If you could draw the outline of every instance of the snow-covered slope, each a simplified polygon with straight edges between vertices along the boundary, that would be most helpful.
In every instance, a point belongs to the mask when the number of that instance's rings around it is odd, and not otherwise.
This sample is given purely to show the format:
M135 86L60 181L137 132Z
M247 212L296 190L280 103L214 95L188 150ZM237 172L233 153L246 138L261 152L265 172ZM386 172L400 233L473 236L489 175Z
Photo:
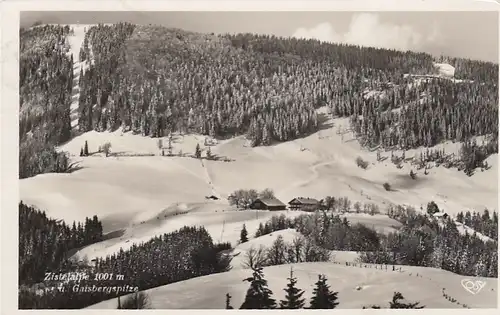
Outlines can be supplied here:
M70 49L69 54L73 54L73 81L72 98L72 102L70 107L71 123L72 128L75 128L78 124L78 107L79 95L80 95L78 82L81 74L81 70L85 71L89 67L92 60L80 61L79 56L81 46L82 46L85 35L85 31L89 29L88 28L94 26L91 24L69 24L69 27L73 29L73 34L67 37L70 45Z
M270 248L275 240L280 236L282 236L285 243L291 244L294 240L296 238L302 235L294 229L286 229L284 230L276 231L266 235L251 239L247 242L237 245L232 252L233 258L231 262L231 269L244 269L248 267L244 263L246 259L246 253L253 248L257 250L261 247L266 249ZM343 263L348 262L354 263L358 261L359 253L354 251L331 251L331 256L332 261Z
M228 206L226 198L233 191L242 188L273 189L277 197L285 203L297 196L311 197L321 199L329 195L338 197L345 196L354 201L377 203L382 209L390 203L425 207L433 199L443 211L453 214L468 209L480 211L486 207L494 211L497 207L497 154L487 159L492 168L469 177L455 169L437 168L430 169L428 176L417 170L417 180L412 180L409 175L411 164L403 164L403 169L398 169L388 159L382 163L376 163L376 153L362 150L351 134L337 135L337 126L347 127L347 119L336 119L328 122L331 126L304 138L267 147L249 148L242 137L222 141L210 148L213 153L234 160L230 162L201 160L186 156L169 157L160 155L156 139L120 132L89 132L75 138L61 148L71 153L74 160L79 161L82 169L70 174L44 174L20 180L20 197L25 203L34 205L46 211L49 216L62 219L70 223L74 220L84 220L86 216L98 215L103 222L106 232L124 228L126 237L111 244L99 245L107 249L102 252L89 248L86 254L92 256L111 251L137 240L144 240L158 232L167 232L186 224L206 225L216 240L237 241L243 222L254 222L254 227L247 227L252 235L260 222L275 214L270 212L235 211ZM193 154L197 143L205 150L205 137L196 135L175 135L173 143L173 153ZM111 151L118 156L104 157L101 153L86 157L77 156L86 140L90 151L95 152L105 141L112 144ZM156 220L158 229L135 230L143 221L152 222ZM359 156L370 163L366 171L356 166L355 160ZM165 219L164 209L190 213ZM442 145L448 153L458 150L459 144L446 143ZM377 217L367 217L364 224L378 226ZM410 150L405 152L407 158L420 153L420 150ZM204 197L215 194L222 199L215 202ZM387 191L382 187L385 182L391 183L392 191ZM185 204L186 210L175 210L178 204ZM151 156L122 156L129 154L155 155ZM285 211L289 215L297 215L297 212ZM162 139L165 147L168 140Z
M451 65L447 63L434 63L434 66L438 69L439 75L450 78L453 78L455 73L455 68Z
M393 271L390 266L388 270L377 268L371 264L370 268L331 263L301 263L297 264L273 266L264 268L264 273L274 297L279 300L284 298L284 291L291 266L298 281L297 286L305 291L304 297L309 301L315 283L319 274L325 274L331 289L338 292L339 304L337 308L344 309L360 309L364 306L379 305L388 308L388 303L392 298L394 292L399 291L410 301L418 301L427 308L463 308L464 304L472 308L496 308L497 294L497 279L489 278L481 278L487 285L477 294L473 295L462 288L461 280L467 278L442 270L431 268L402 266L402 271ZM248 283L241 280L251 276L251 272L246 269L235 269L228 272L201 277L147 290L152 309L223 309L225 305L225 294L229 293L232 297L232 306L238 309L244 299ZM89 309L116 309L117 300L113 299L93 305ZM443 296L443 287L445 293L457 300L454 304Z

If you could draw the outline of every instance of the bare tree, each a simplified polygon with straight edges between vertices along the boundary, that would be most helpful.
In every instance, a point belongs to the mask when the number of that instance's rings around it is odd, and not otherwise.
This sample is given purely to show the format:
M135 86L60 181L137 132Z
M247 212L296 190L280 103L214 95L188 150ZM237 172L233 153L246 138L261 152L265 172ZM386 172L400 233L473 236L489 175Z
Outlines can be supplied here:
M173 142L173 137L172 133L169 134L168 143L168 155L171 156L172 156L173 149L172 140ZM181 153L180 155L182 155Z
M286 263L286 247L282 235L279 235L268 250L267 253L268 260L271 265L280 265Z
M304 236L300 235L296 237L295 237L292 242L292 246L294 251L295 257L295 261L298 262L302 262L303 260L303 251L305 244L305 240Z
M358 201L356 201L353 206L355 210L356 213L360 213L361 211L361 203Z
M304 248L304 257L306 262L325 262L330 260L330 252L326 249L318 246L312 242L314 241L306 240Z
M275 198L274 191L272 189L268 188L265 189L259 193L259 198L268 199Z
M121 309L145 309L149 308L149 298L147 294L146 293L141 291L142 292L137 292L129 296L121 305Z
M103 152L105 153L106 157L108 157L111 151L111 148L112 146L110 142L107 142L101 146Z
M261 245L258 249L252 246L245 254L244 259L241 265L245 268L252 269L265 266L267 262L266 251L265 247Z

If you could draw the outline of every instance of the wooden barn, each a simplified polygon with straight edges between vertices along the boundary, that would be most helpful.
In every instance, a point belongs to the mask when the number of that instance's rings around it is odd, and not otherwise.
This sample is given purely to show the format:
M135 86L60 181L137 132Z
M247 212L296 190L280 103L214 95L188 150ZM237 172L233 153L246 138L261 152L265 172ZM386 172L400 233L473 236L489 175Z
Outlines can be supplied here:
M260 198L251 203L249 207L251 209L278 211L281 210L286 210L286 205L279 200L275 198L263 199Z
M293 199L288 203L291 210L311 211L315 211L319 209L320 209L320 203L318 200L311 198L298 197Z

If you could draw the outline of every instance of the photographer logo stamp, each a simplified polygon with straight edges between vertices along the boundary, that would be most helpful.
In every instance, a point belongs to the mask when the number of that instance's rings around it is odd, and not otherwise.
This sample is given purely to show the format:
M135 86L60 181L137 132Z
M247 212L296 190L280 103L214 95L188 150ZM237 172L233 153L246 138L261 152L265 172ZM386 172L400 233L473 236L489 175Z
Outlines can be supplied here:
M486 283L485 281L477 280L474 281L470 279L463 279L462 278L461 283L465 290L469 292L474 295L477 294L485 287Z

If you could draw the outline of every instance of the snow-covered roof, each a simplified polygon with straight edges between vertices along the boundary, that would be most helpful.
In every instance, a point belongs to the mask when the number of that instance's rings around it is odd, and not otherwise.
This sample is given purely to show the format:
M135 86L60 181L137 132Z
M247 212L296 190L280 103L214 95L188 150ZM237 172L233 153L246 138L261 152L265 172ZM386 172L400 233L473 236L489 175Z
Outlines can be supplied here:
M455 69L456 68L451 65L446 63L434 63L434 65L437 69L438 67L439 74L446 77L454 77Z
M261 198L263 199L258 199L253 202L258 201L259 201L268 206L286 206L281 201L275 198Z
M316 205L320 202L317 200L312 198L308 198L300 197L299 198L295 198L290 201L289 203L291 203L293 201L297 201L302 204L311 205Z
M433 214L435 218L436 217L442 217L446 215L448 215L444 212L437 212Z

